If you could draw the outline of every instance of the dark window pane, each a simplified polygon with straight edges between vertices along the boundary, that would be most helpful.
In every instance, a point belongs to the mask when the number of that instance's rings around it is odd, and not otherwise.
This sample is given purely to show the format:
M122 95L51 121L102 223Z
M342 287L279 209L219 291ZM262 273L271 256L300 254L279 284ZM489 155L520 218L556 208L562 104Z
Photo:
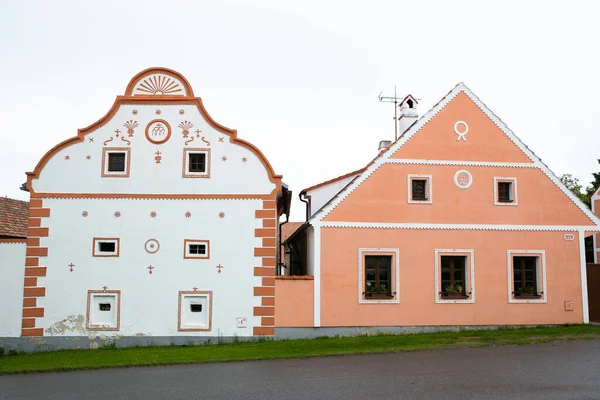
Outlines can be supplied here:
M498 182L498 202L511 202L512 195L512 183L510 182Z
M450 290L454 293L465 293L466 291L465 283L466 279L466 266L467 256L441 256L441 275L442 293ZM457 292L454 290L457 290L456 286L461 286L461 290ZM446 289L451 286L453 288Z
M125 153L109 153L108 156L108 171L111 172L124 172L125 170Z
M193 312L201 312L202 310L202 304L190 304L190 311Z
M99 242L99 251L102 252L111 252L111 253L116 251L116 243L114 242Z
M412 199L415 200L427 200L426 185L427 180L423 180L413 179L412 182Z
M189 247L189 252L190 254L205 255L206 253L206 245L204 244L190 244Z
M189 172L197 172L201 173L206 172L206 155L203 153L189 153Z
M532 291L538 293L539 289L537 281L537 256L515 256L513 259L513 268L514 288L515 292L528 292Z
M102 311L110 311L111 309L111 304L109 303L100 303L99 306L99 310Z
M367 294L380 293L385 293L389 295L391 294L391 266L392 256L373 256L369 255L365 257L365 291Z

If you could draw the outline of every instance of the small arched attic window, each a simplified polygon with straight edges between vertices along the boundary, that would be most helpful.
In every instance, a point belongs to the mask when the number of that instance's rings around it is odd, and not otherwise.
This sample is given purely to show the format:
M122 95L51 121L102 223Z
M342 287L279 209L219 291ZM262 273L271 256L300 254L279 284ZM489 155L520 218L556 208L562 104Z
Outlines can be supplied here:
M412 109L413 107L414 109L414 103L412 99L408 99L407 102L408 107Z

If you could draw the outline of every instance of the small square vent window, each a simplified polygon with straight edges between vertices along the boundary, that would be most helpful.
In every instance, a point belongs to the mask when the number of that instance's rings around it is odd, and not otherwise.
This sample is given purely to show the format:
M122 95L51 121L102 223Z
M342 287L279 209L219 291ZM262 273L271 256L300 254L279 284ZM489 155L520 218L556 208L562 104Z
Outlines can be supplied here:
M99 242L99 251L102 252L115 252L116 248L116 243L114 242Z
M93 250L92 255L95 257L118 257L120 248L120 238L93 238Z
M190 311L193 312L202 312L202 304L190 304Z
M194 258L209 259L210 257L210 243L208 240L190 239L184 239L184 259Z
M99 303L99 310L102 311L110 311L111 309L111 304L109 303Z

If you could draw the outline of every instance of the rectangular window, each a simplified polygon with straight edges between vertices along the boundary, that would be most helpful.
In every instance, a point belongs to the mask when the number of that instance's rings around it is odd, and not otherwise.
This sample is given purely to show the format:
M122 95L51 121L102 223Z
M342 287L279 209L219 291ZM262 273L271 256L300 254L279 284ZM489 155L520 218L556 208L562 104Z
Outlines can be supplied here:
M370 298L392 297L392 276L391 272L392 256L387 256L365 255L365 297Z
M184 239L184 259L196 258L199 259L210 259L210 241L206 240L192 239Z
M494 177L494 204L502 206L515 206L518 204L517 189L517 179L509 177Z
M441 273L442 293L442 297L466 297L466 272L467 256L457 256L441 255Z
M210 331L212 328L212 291L205 291L196 290L192 291L180 291L178 303L179 304L178 327L178 331Z
M412 174L408 174L408 204L432 204L432 175Z
M427 190L426 192L427 181L425 180L417 179L413 179L412 182L412 200L417 200L421 201L423 200L427 200Z
M187 178L210 178L210 149L194 148L185 148L183 151L183 168L182 177Z
M536 256L513 256L513 284L515 297L540 297L538 283L538 272L539 258Z
M93 251L92 255L95 257L118 257L120 252L120 238L93 238Z
M111 172L124 172L125 170L125 153L117 152L111 152L108 156L108 171Z
M106 177L125 178L130 176L130 168L131 148L102 148L102 177Z
M120 328L120 290L88 290L86 320L86 327L88 330L113 331L118 331Z

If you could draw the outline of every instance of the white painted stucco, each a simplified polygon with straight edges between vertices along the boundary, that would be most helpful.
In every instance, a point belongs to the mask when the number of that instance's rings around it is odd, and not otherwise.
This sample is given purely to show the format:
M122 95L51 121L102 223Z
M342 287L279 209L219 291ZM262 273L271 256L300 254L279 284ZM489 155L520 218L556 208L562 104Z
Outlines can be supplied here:
M306 192L306 196L310 196L310 215L311 217L335 195L349 183L353 179L360 174L356 174L331 183Z
M25 243L0 243L0 292L3 304L0 308L0 337L17 337L21 335L21 327L23 307L23 291L25 256L26 247Z
M260 265L261 259L254 256L254 247L261 247L261 238L254 238L254 229L261 227L261 220L255 218L255 210L262 208L262 200L154 200L114 199L46 199L43 206L51 208L51 216L42 220L42 226L49 226L50 236L41 239L41 246L49 247L49 256L41 259L48 268L46 277L39 278L38 285L46 287L46 296L38 299L38 306L45 308L45 316L38 321L38 326L44 329L44 336L66 336L95 335L94 331L87 331L80 322L86 317L87 290L121 290L120 330L98 332L104 335L195 336L252 336L252 326L260 325L260 317L253 317L253 307L260 305L260 298L254 297L253 288L261 285L261 278L254 276L254 266ZM213 291L213 330L205 332L177 332L178 291L189 291L196 287L200 291ZM92 257L92 243L94 237L120 238L120 257ZM184 243L185 238L210 240L210 259L183 259ZM153 255L145 251L145 242L152 238L158 240L161 248ZM247 317L248 328L236 328L236 317ZM219 263L223 268L220 274L216 267ZM149 275L149 265L154 266L153 273ZM120 217L114 217L115 210L120 212ZM219 218L220 211L225 213L225 218ZM82 216L83 211L89 212L87 217ZM152 211L156 212L156 217L149 216ZM185 212L191 212L191 217L186 217ZM68 266L74 264L72 273Z
M257 156L247 148L229 141L229 136L217 131L206 122L195 105L122 105L113 117L105 125L86 135L85 140L62 149L44 167L38 179L32 181L34 191L42 193L79 193L182 194L204 193L223 194L268 194L275 188L275 184L269 181L267 171ZM131 148L130 178L107 178L101 176L102 162L102 150L104 148ZM210 178L182 178L183 162L183 152L184 148L196 148L211 149ZM156 119L166 120L171 126L171 138L163 144L155 144L146 139L145 131L147 124ZM134 131L133 137L129 137L123 123L131 120L138 121L139 125ZM193 125L187 138L183 138L182 129L177 126L184 121L190 121ZM161 163L156 163L156 151L161 153ZM200 138L196 137L196 129L200 129ZM119 137L114 133L120 130ZM211 145L203 142L202 137ZM130 141L130 146L123 139ZM133 115L133 109L138 113ZM155 114L160 109L160 115Z

